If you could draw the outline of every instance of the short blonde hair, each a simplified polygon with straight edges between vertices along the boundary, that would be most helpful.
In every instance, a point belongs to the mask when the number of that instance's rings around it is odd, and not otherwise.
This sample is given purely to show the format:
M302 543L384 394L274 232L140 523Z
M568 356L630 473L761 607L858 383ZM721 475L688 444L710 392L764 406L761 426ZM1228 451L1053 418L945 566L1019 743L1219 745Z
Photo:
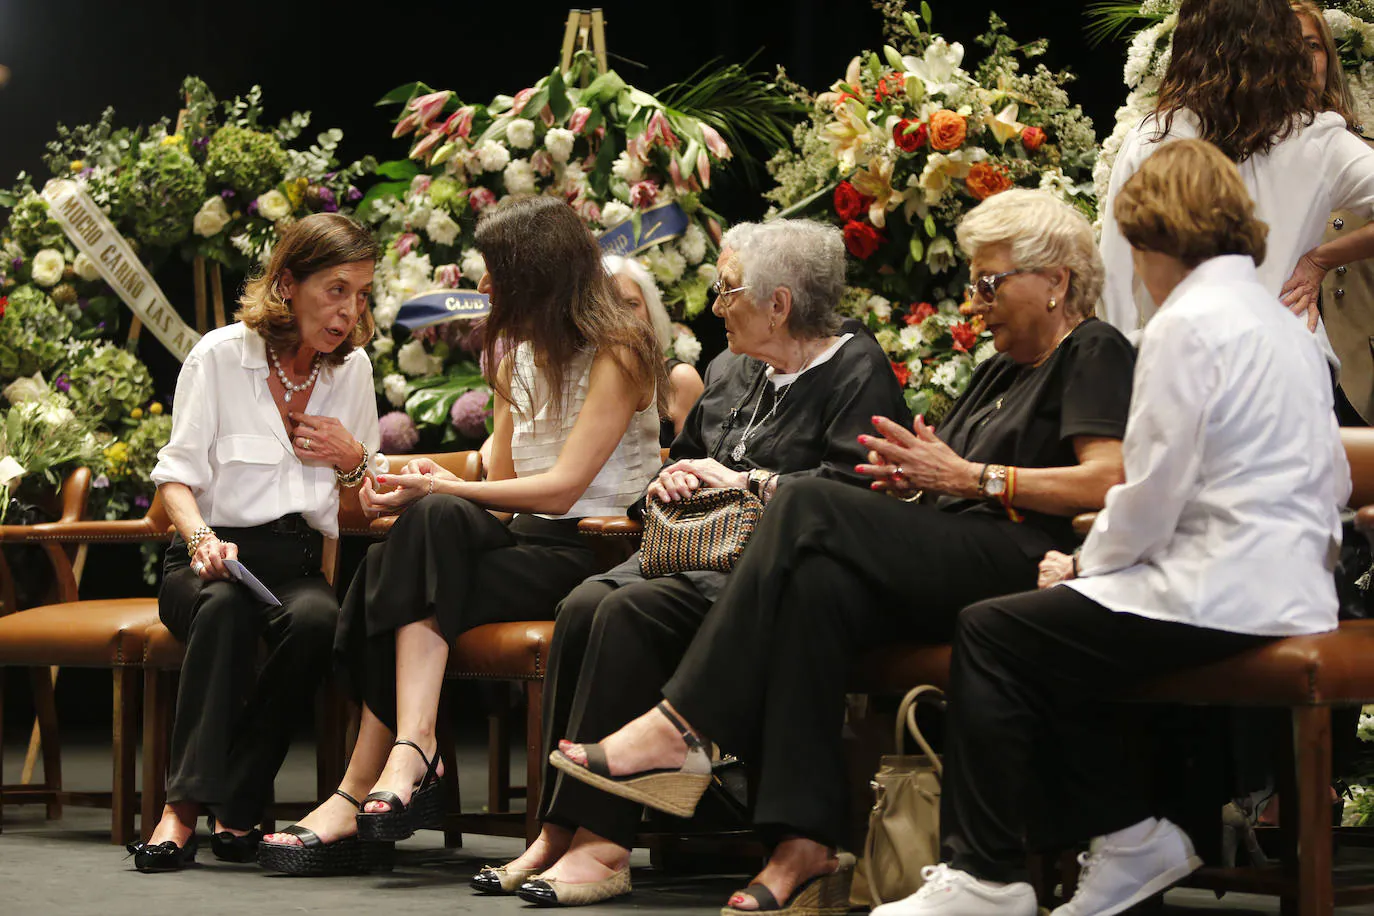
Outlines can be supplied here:
M1024 189L1011 189L991 196L968 212L958 224L956 235L960 248L970 257L989 245L1009 244L1014 267L1025 270L1039 270L1063 267L1070 271L1069 289L1063 304L1066 311L1079 316L1092 315L1102 290L1105 271L1091 226L1081 214L1048 192Z
M1190 268L1214 257L1231 254L1249 255L1257 265L1264 261L1268 226L1254 216L1254 204L1234 163L1220 149L1203 140L1187 139L1170 142L1154 153L1124 185L1115 200L1114 215L1122 234L1134 248L1170 255Z
M298 322L291 304L281 296L279 283L288 270L298 283L318 271L345 264L360 262L375 263L380 255L380 248L368 230L351 218L335 213L319 213L305 217L288 227L277 242L267 267L247 282L234 318L259 334L274 351L282 352L295 349L300 343ZM326 365L340 365L352 350L364 348L372 338L375 328L371 308L365 308L349 337L332 352L321 356Z

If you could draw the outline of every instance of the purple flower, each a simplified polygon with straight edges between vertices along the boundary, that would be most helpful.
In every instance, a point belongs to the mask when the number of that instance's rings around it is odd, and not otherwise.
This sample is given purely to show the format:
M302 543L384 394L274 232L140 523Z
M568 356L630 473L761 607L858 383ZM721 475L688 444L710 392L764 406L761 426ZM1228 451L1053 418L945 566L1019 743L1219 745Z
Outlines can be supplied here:
M101 321L95 326L99 330L104 330L106 326L106 322Z
M15 257L12 261L12 266L14 270L18 270L22 267L23 261L22 257Z
M350 186L347 192L347 200L350 202L356 202L362 198L362 192L357 188L353 186Z
M321 208L323 212L336 212L340 209L336 203L331 202L329 203L325 203Z
M81 178L89 178L94 172L94 168L89 166L81 170L78 174Z
M256 215L258 211L258 203L256 199L248 203L247 212L251 215Z
M335 172L328 172L324 177L325 180L332 180L336 177L337 173Z
M66 373L58 376L54 383L54 387L59 391L66 394L70 389L70 382Z
M134 506L141 509L147 509L151 505L149 500L146 496L140 495L134 499Z
M474 389L460 396L454 403L451 409L450 418L453 426L461 434L470 438L480 440L486 437L486 420L492 414L486 407L492 397L484 389Z
M419 434L412 419L402 411L391 411L379 419L382 452L390 454L404 454L410 452L419 441Z
M207 136L195 139L192 145L198 149L203 149L207 147L211 139Z
M92 481L91 486L94 489L102 489L110 486L110 482L107 476L103 474L101 474Z
M236 196L234 191L231 189L225 189L221 191L221 197L225 200L231 199Z
M333 191L327 187L321 186L318 190L318 195L320 200L327 204L336 203L336 197Z

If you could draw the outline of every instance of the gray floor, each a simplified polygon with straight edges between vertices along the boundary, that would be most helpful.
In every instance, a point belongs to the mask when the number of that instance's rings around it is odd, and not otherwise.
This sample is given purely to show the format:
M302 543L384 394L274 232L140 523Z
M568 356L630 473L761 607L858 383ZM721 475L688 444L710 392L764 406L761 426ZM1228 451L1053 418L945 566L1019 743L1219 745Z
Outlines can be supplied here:
M42 913L95 914L106 916L176 913L394 913L398 916L473 912L494 916L532 909L513 898L480 898L467 889L467 880L482 863L506 861L523 847L515 840L471 836L461 849L445 850L437 833L425 833L399 846L396 871L384 876L308 880L266 875L254 866L219 863L204 847L198 866L178 874L141 875L108 839L108 811L69 809L61 821L45 822L41 807L7 807L0 842L0 914ZM650 869L646 854L635 854L634 895L619 902L583 910L588 916L634 909L666 914L716 913L732 889L741 886L743 875L680 876ZM1177 889L1165 897L1167 914L1224 912L1238 916L1278 913L1275 900L1234 894L1218 902L1211 893ZM71 789L108 789L109 759L107 746L84 744L66 750L64 768ZM314 787L313 759L308 747L294 748L278 783L278 798L304 798ZM476 746L462 753L463 794L469 805L479 804L485 789L484 759ZM19 774L20 751L6 750L5 773L12 780ZM1341 916L1374 913L1374 906L1339 908ZM1374 857L1366 856L1363 864L1374 864Z

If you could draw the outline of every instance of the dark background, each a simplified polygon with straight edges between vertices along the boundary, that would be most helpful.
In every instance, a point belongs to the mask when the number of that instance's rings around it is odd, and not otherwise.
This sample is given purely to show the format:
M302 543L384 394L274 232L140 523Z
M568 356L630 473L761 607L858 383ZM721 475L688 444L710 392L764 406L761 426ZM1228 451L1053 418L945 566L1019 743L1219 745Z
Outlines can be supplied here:
M389 139L394 109L378 109L373 102L394 87L415 80L456 91L464 101L487 102L497 93L513 94L549 72L557 63L569 2L500 2L329 4L255 0L219 3L140 0L0 0L0 63L10 68L9 84L0 91L0 187L10 186L21 170L46 180L41 157L58 121L72 125L96 121L105 107L114 106L119 126L176 117L182 77L198 74L221 99L262 86L270 124L296 109L314 113L308 136L331 126L345 131L339 157L346 162L370 153L380 160L404 157L409 142ZM852 55L881 45L881 17L867 0L710 0L619 2L604 3L610 64L630 83L652 92L688 76L709 60L743 63L754 55L753 69L770 73L781 63L793 79L816 91L839 79ZM935 31L964 44L970 70L982 54L972 38L985 29L989 11L997 9L1017 40L1051 39L1044 62L1053 69L1070 68L1080 79L1069 88L1105 136L1124 94L1121 45L1091 48L1084 36L1084 4L931 0ZM151 593L137 575L141 562L135 547L95 547L82 590L85 598ZM64 724L109 727L108 673L67 671L58 686ZM714 203L731 222L761 216L767 179L760 169L761 186L751 187L737 174L720 176L713 186ZM6 720L26 733L27 681L10 673ZM170 264L157 277L174 303L190 297L189 272ZM175 367L155 340L141 349L160 381L174 375ZM698 323L708 357L721 346L710 316Z

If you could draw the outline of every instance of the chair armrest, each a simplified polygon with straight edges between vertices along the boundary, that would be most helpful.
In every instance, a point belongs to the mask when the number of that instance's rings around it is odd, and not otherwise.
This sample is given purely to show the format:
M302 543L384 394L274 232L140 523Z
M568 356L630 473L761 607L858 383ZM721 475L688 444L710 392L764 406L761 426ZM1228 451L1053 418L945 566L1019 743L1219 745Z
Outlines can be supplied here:
M372 520L368 528L368 534L377 538L382 538L387 535L400 515L386 515Z
M1098 513L1096 512L1081 513L1072 519L1072 526L1074 533L1082 537L1086 537L1095 523Z
M1355 528L1368 536L1374 535L1374 505L1360 507L1356 512L1355 519Z
M641 523L626 516L612 516L608 517L585 517L580 520L578 526L579 534L594 537L620 537L637 538L641 536L643 529Z
M108 521L63 521L30 525L0 525L0 543L76 543L169 542L174 531L169 527L160 531L147 516L141 519Z

